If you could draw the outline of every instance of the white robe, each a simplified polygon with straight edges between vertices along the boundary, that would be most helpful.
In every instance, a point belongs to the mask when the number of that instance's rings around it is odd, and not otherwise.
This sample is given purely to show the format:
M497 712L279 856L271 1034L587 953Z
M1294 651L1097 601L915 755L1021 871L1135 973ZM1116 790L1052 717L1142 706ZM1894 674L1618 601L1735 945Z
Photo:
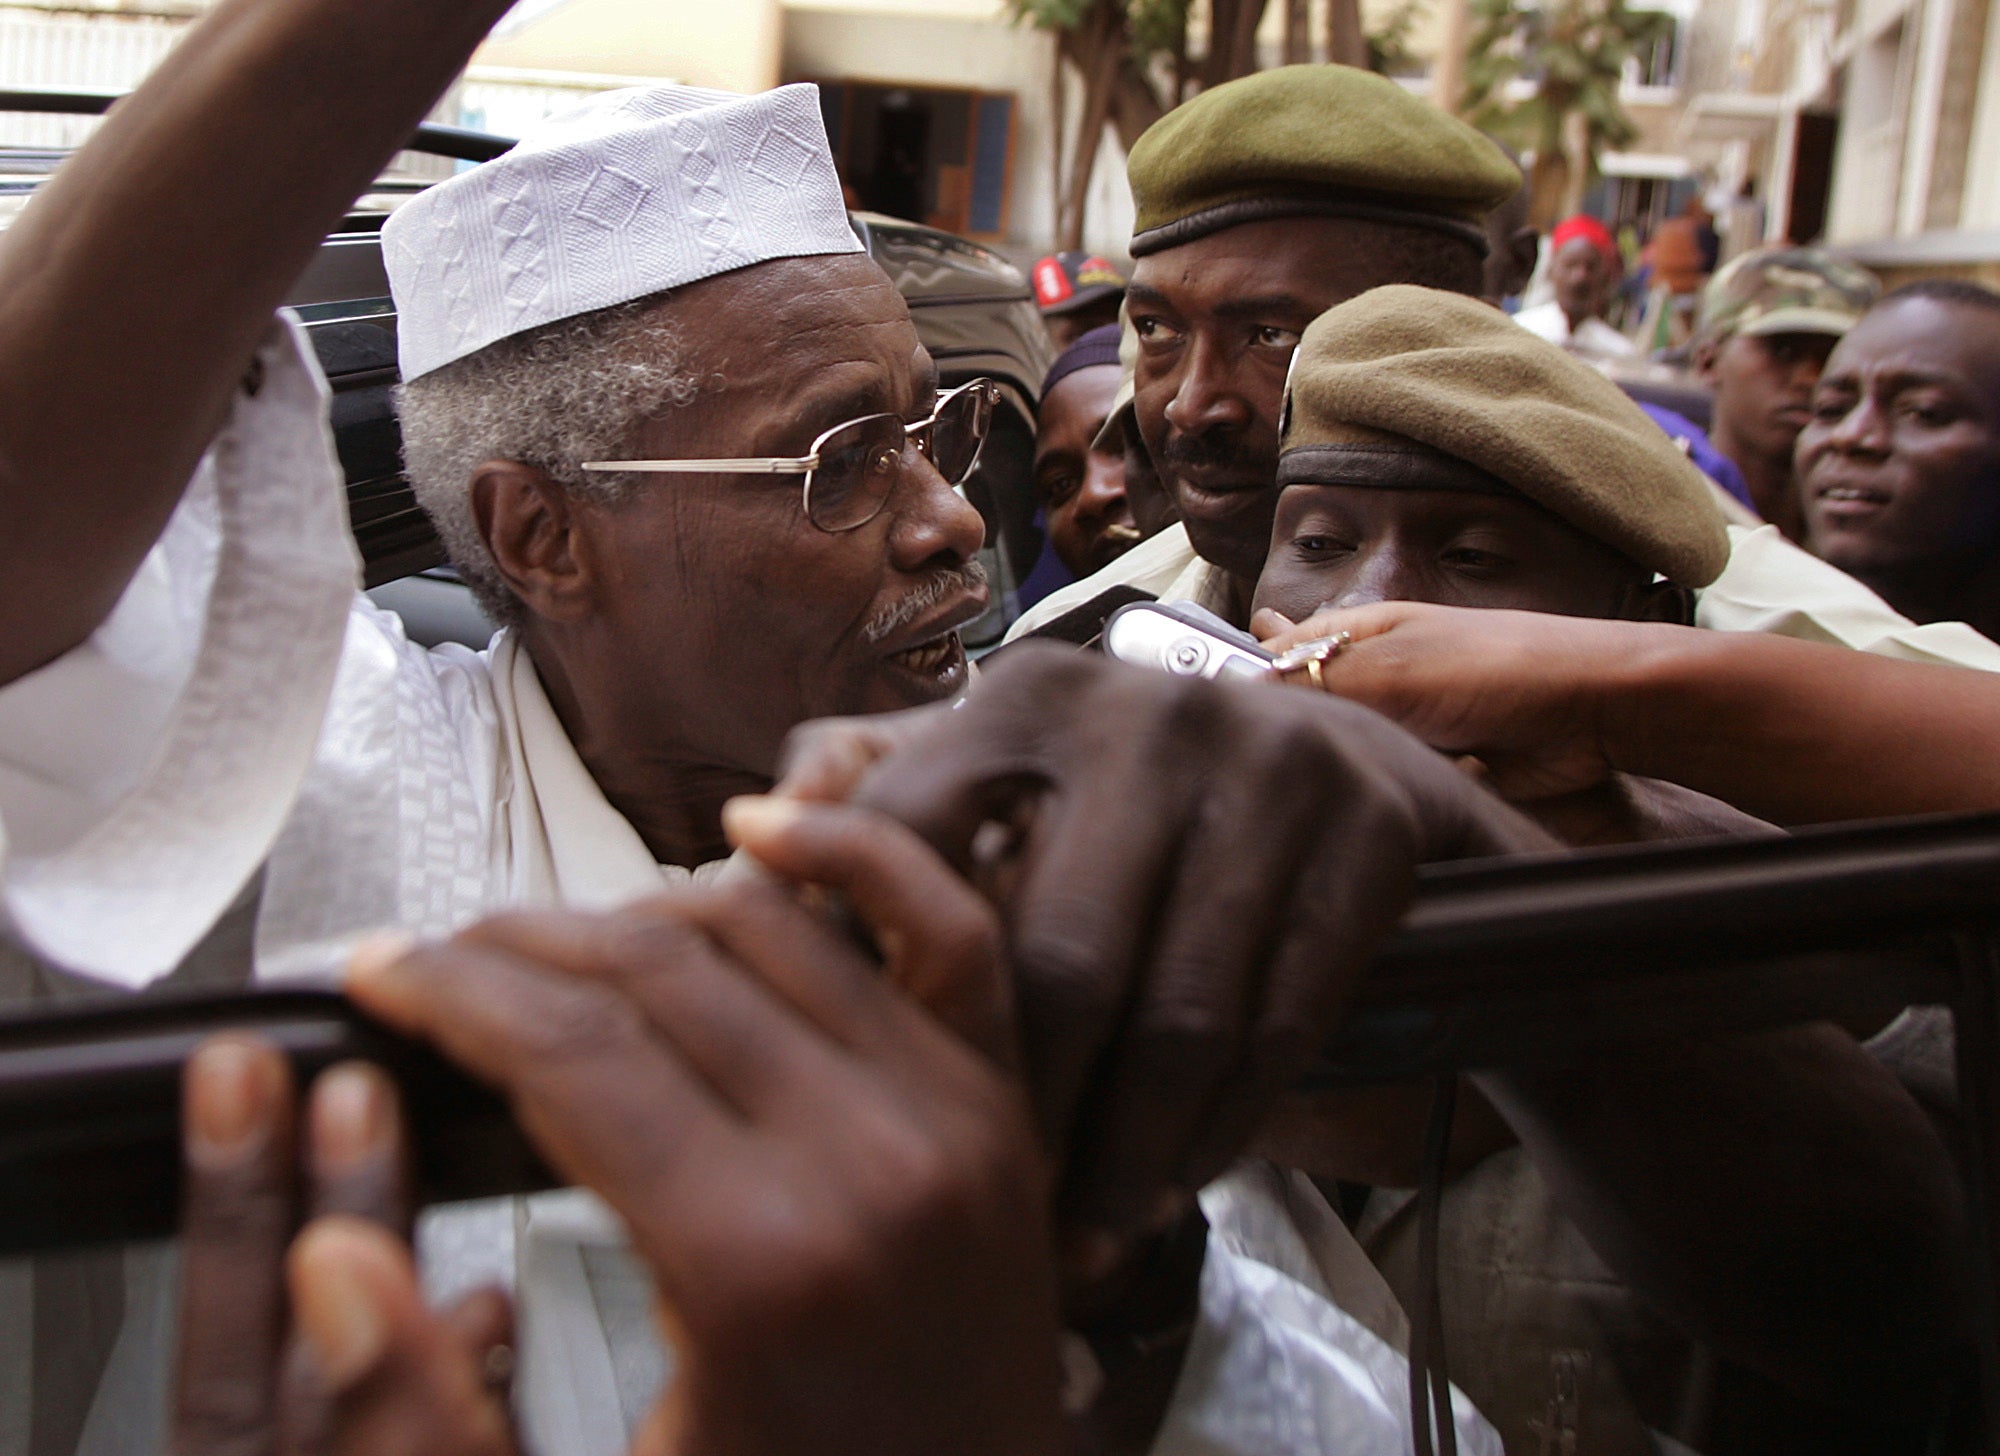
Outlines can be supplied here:
M207 939L263 867L253 935L260 980L328 976L357 936L385 925L441 935L502 904L616 905L688 874L657 865L636 832L604 799L558 722L527 656L504 631L485 652L422 649L354 590L356 566L326 414L327 391L295 322L281 321L265 340L259 392L240 398L179 510L111 618L87 644L0 691L0 915L16 950L0 945L0 1001L47 1000L89 980L137 991L169 974ZM1203 1195L1216 1223L1189 1360L1157 1447L1162 1456L1267 1456L1328 1450L1401 1451L1409 1441L1399 1357L1380 1336L1333 1305L1329 1283L1308 1269L1295 1214L1317 1196L1241 1173ZM645 1285L601 1203L574 1193L432 1211L419 1237L434 1295L516 1274L522 1321L518 1389L530 1444L550 1456L614 1456L668 1367L646 1313ZM122 1327L77 1449L85 1456L159 1449L173 1262L159 1249L127 1253ZM0 1265L0 1456L28 1451L26 1359L33 1341L32 1273ZM1498 1453L1491 1427L1462 1405L1461 1442L1469 1453Z

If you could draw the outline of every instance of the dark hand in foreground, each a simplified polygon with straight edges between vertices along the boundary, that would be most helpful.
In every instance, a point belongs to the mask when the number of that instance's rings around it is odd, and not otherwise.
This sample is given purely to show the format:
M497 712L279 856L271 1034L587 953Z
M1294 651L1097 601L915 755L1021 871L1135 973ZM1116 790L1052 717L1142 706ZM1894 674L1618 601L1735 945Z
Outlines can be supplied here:
M271 1046L243 1036L211 1040L190 1061L184 1081L187 1174L179 1348L171 1443L176 1456L290 1456L510 1456L515 1449L503 1403L486 1378L511 1335L511 1310L497 1292L475 1294L441 1316L425 1308L402 1231L409 1217L400 1112L393 1089L378 1070L354 1063L330 1069L313 1085L303 1126L295 1126L295 1099L288 1065ZM313 1220L293 1238L302 1215Z
M878 722L818 724L795 743L782 792L829 799L846 790L907 824L1002 894L1026 1070L1049 1143L1064 1152L1061 1207L1072 1272L1089 1279L1109 1271L1138 1239L1173 1220L1196 1189L1240 1155L1268 1107L1315 1056L1375 942L1400 920L1421 862L1550 847L1549 840L1433 752L1372 713L1319 695L1193 682L1083 654L1031 645L1009 651L960 707Z
M850 937L778 885L757 879L686 890L614 915L520 914L488 921L443 944L356 962L349 989L373 1014L426 1039L508 1095L520 1123L552 1166L611 1203L655 1277L661 1321L678 1357L676 1373L637 1450L722 1456L1052 1453L1061 1448L1055 1301L1048 1246L1048 1186L1023 1095L992 1061L1008 1040L996 928L979 897L905 829L843 809L850 849L820 877L838 888L898 971L960 1011L956 1035L895 986ZM738 836L757 837L756 807L733 815Z

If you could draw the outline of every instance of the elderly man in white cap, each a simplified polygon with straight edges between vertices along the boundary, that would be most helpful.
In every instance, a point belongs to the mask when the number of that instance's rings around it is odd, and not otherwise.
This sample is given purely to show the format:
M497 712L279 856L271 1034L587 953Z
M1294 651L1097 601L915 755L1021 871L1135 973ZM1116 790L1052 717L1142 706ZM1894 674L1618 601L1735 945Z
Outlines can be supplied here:
M45 434L91 467L40 538L70 577L46 604L0 586L14 632L0 647L0 996L15 1003L240 975L247 945L263 977L326 972L371 927L440 935L501 904L617 904L719 861L723 799L769 782L783 734L813 714L879 711L951 695L967 672L953 628L980 609L979 518L949 487L971 465L988 407L978 387L942 398L900 300L848 231L811 88L742 99L672 87L607 97L404 208L384 239L400 307L411 472L467 577L507 627L487 652L421 651L357 594L320 380L292 322L267 329L247 377L237 365L312 242L475 42L480 25L392 6L372 18L367 41L322 46L327 6L228 3L8 240L47 259L40 296L121 345L93 362L114 384L132 374L131 427L55 401L42 431L15 419L10 471ZM1329 1278L1284 1210L1286 1189L1249 1184L1214 1203L1198 1307L1121 1337L1177 1351L1160 1450L1263 1450L1278 1427L1292 1449L1401 1449L1402 1359L1327 1297ZM617 1446L661 1373L644 1291L591 1207L560 1201L446 1222L431 1243L450 1283L507 1268L518 1230L524 1316L520 1392L536 1444L580 1456ZM151 1252L0 1268L0 1450L119 1452L157 1447L168 1266ZM257 104L293 104L328 167L300 183L268 146L219 208L250 262L164 251L117 270L128 319L105 314L105 237L158 241L161 176L208 200L218 184L182 166ZM328 88L369 93L369 125L334 133L317 110ZM76 369L60 338L9 352ZM1497 1449L1467 1409L1466 1448ZM10 376L6 409L32 393Z
M357 593L317 372L283 327L266 343L255 397L242 400L181 509L104 633L0 694L0 807L13 851L2 865L8 918L40 956L0 948L7 1000L33 999L79 975L138 989L188 963L261 864L261 899L235 919L263 979L327 973L371 927L442 935L503 904L614 905L723 864L723 801L769 784L783 735L803 718L916 706L957 692L968 669L954 629L984 609L980 516L952 487L973 465L994 396L982 382L942 396L898 294L848 226L813 88L796 86L749 98L675 87L620 93L583 107L499 160L442 184L391 219L384 245L400 316L411 471L456 560L503 628L487 652L423 651ZM530 1337L576 1318L600 1330L573 1256L545 1258L526 1295L553 1289ZM503 1214L450 1239L463 1277L506 1270L513 1218ZM578 1393L529 1360L528 1391L560 1402Z

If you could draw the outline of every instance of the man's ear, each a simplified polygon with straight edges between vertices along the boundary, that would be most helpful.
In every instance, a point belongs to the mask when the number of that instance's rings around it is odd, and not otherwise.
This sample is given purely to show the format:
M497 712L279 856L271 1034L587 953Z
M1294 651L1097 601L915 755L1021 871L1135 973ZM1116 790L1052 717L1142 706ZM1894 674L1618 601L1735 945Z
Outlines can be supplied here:
M1705 382L1712 383L1715 363L1720 348L1715 340L1704 340L1695 344L1689 355L1689 365L1694 375Z
M1687 626L1695 625L1695 597L1690 590L1676 582L1660 579L1639 588L1633 593L1625 619L1635 621Z
M491 460L475 468L469 487L473 520L501 578L532 614L555 621L575 621L589 613L593 586L588 549L577 521L577 504L562 485L537 467L513 461Z

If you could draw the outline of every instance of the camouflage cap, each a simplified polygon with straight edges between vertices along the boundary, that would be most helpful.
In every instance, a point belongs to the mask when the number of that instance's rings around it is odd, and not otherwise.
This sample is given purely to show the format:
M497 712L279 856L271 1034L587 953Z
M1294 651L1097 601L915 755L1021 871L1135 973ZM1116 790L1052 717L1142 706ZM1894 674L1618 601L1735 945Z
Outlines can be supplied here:
M1823 250L1797 247L1771 247L1753 250L1734 259L1715 274L1703 291L1696 334L1708 342L1733 336L1790 333L1843 335L1879 296L1880 285L1872 274Z
M1209 89L1169 113L1137 139L1128 158L1128 174L1136 210L1132 256L1145 256L1239 224L1282 216L1335 216L1427 227L1457 236L1485 254L1484 215L1521 187L1520 171L1491 139L1385 77L1358 68L1336 65L1296 65L1265 71Z

